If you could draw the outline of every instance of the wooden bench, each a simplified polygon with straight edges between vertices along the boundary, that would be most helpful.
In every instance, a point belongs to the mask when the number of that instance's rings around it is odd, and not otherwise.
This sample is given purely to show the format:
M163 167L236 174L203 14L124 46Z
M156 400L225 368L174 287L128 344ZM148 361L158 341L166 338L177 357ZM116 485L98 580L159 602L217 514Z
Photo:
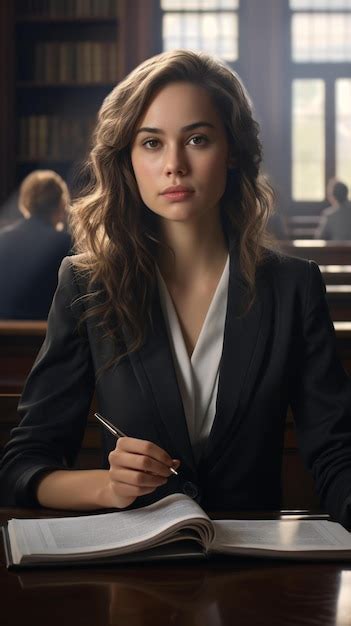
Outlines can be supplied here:
M45 335L46 327L46 323L42 322L29 323L28 329L25 322L21 323L15 322L13 327L8 323L0 322L0 393L4 394L17 394L21 393L24 383L42 343ZM338 353L347 372L351 375L351 321L339 320L334 322L336 332Z
M47 323L43 321L0 321L0 393L20 393L24 383L42 344L46 333Z
M319 268L322 273L324 281L326 285L351 285L351 265L340 265L334 264L332 265L320 265Z
M309 239L314 238L314 235L320 223L320 215L304 215L286 216L286 222L289 239Z
M328 305L331 316L334 321L351 321L351 285L336 285L326 285L326 293Z
M341 241L343 242L333 242L321 240L312 240L304 239L299 240L297 239L290 241L283 241L279 242L282 252L288 255L313 260L320 265L346 265L351 264L351 242Z

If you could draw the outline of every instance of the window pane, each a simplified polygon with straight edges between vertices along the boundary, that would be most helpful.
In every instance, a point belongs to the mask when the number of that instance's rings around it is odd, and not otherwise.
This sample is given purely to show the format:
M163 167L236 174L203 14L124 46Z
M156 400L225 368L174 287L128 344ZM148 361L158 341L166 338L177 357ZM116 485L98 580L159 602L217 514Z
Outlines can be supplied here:
M177 48L186 48L196 50L201 50L218 56L227 61L235 61L238 57L238 19L236 14L208 13L169 13L164 15L163 20L163 48L165 51Z
M336 81L336 174L337 178L346 183L351 190L351 79L340 79Z
M290 8L293 10L332 10L336 10L351 9L351 0L290 0Z
M302 62L300 61L318 62L325 61L330 62L351 61L351 14L346 13L342 14L323 13L311 14L294 14L292 17L292 57L294 61Z
M239 7L239 0L161 0L161 8L166 11L169 10L195 10L199 11L203 10L238 9Z
M325 124L325 86L322 80L299 80L293 80L292 103L292 191L293 199L299 201L316 201L323 200L325 196L324 162L325 158L325 134L324 130Z

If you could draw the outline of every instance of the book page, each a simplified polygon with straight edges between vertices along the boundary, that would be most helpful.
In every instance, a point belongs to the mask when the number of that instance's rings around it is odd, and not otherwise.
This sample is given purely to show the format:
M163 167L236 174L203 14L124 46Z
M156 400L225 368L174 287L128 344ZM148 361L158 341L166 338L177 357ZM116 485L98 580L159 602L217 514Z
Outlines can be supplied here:
M226 520L213 522L215 530L215 538L210 550L225 552L237 551L237 549L243 548L259 550L294 551L322 551L351 550L351 534L338 523L325 520Z
M172 494L153 504L137 509L105 514L74 517L44 519L10 520L8 527L11 542L11 546L16 546L17 557L21 554L54 555L81 554L97 552L101 554L130 552L131 548L135 550L162 542L171 541L177 530L186 529L178 535L182 538L197 538L206 543L212 539L213 533L211 522L200 506L189 497L182 494Z

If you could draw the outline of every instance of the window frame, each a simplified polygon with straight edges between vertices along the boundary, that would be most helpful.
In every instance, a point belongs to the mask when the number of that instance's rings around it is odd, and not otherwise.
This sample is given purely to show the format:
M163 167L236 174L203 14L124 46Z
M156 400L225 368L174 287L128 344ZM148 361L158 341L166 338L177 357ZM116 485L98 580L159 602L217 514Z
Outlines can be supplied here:
M184 9L178 9L166 11L161 7L162 1L163 0L159 0L159 8L160 16L159 14L160 32L161 50L163 50L163 17L165 13L179 13L188 14L193 13L197 14L199 13L203 14L210 13L236 13L238 20L238 56L236 60L232 61L225 61L229 66L239 72L239 63L241 56L241 15L243 2L246 0L239 0L239 5L237 9L212 9L200 11L195 9L188 10Z
M286 0L289 18L288 23L289 53L287 63L290 84L289 93L289 134L290 140L289 153L290 161L288 171L288 186L292 212L296 214L301 213L313 215L318 214L325 206L325 199L320 201L294 200L292 193L292 146L293 80L298 79L322 79L325 84L325 162L324 167L325 187L329 179L336 174L336 88L336 81L340 79L351 79L351 62L325 61L321 62L309 61L294 61L292 57L292 15L297 14L313 14L329 12L335 14L351 13L351 10L329 10L324 9L316 10L294 10L290 8L290 1Z

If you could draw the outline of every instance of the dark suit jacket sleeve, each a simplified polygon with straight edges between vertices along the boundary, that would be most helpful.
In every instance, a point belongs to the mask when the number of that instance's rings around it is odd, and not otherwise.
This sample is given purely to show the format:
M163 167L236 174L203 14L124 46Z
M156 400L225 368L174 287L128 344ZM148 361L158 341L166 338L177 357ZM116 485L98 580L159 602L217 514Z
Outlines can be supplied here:
M346 526L351 527L351 518L349 506L351 499L351 382L344 370L337 354L334 326L331 320L325 295L325 286L318 265L310 260L302 334L300 369L293 386L290 401L296 422L298 442L303 457L307 465L312 471L321 501L330 514Z
M71 467L81 444L94 388L94 376L89 346L87 337L77 329L78 320L82 312L78 299L80 295L77 283L70 259L66 258L62 263L59 274L59 282L49 314L47 334L41 349L24 388L18 410L22 418L20 425L11 431L11 439L4 449L0 467L0 500L2 505L37 506L33 488L37 480L43 473L57 469L67 469Z

